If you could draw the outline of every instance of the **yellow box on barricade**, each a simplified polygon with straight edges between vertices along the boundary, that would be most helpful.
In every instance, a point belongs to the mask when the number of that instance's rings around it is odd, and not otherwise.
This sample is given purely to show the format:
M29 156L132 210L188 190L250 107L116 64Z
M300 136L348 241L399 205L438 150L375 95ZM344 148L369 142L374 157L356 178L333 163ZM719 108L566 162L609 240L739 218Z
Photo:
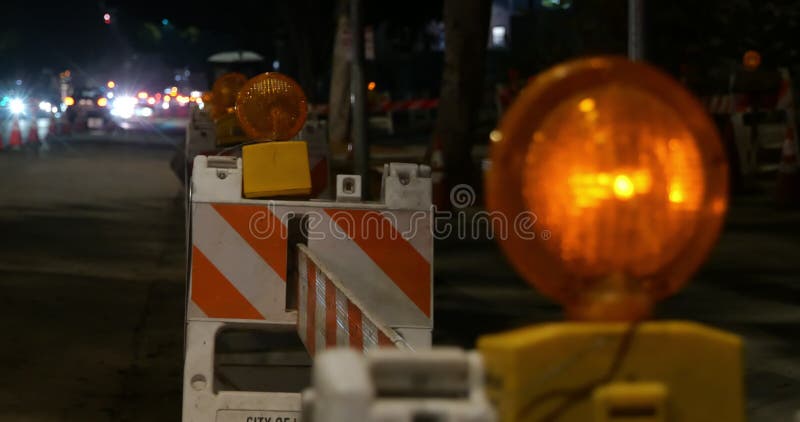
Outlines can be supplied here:
M265 142L244 146L242 150L243 194L245 198L253 198L292 195L308 195L311 191L311 180L306 141L281 141L279 142Z

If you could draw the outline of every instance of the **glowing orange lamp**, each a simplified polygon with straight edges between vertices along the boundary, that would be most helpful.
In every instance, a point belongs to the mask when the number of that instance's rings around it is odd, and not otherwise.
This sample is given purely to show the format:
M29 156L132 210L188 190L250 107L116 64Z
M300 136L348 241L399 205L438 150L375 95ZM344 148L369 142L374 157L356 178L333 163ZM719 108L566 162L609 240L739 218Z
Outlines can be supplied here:
M212 116L214 119L218 119L226 115L234 112L235 104L237 95L242 86L246 83L247 79L245 75L238 73L226 73L216 80L212 88L213 107Z
M743 58L743 63L744 67L748 70L755 70L760 66L761 62L761 55L757 51L753 50L749 50L744 53Z
M245 133L253 139L274 141L275 140L289 140L301 130L306 119L307 107L305 94L298 84L288 76L275 72L269 72L257 76L249 80L239 91L236 103L236 114Z
M488 207L511 217L528 215L534 229L531 233L511 230L509 237L499 242L517 270L541 292L564 305L572 319L614 321L637 320L649 316L655 302L678 291L700 265L718 237L727 206L728 172L724 150L714 125L699 102L678 83L649 65L631 62L623 58L603 57L569 62L546 71L524 89L492 136L492 168L487 177Z

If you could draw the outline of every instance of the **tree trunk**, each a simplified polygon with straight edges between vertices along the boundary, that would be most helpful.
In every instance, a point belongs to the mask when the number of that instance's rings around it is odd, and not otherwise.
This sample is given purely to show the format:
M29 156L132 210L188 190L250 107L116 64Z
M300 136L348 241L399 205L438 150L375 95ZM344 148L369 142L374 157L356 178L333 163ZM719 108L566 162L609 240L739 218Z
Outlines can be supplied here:
M445 182L448 187L463 183L474 185L474 167L471 157L471 152L479 109L484 91L485 55L488 42L488 29L491 11L491 0L444 0L445 42L444 65L438 114L433 142L441 141L444 149Z

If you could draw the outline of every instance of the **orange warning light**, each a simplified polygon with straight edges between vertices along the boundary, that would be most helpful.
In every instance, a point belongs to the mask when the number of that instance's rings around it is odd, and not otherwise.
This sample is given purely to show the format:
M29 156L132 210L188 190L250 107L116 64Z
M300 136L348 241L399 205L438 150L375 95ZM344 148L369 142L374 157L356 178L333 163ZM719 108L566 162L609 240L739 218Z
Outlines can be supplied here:
M306 119L307 107L305 94L298 84L288 76L275 72L269 72L257 76L249 80L239 92L236 104L236 113L240 124L245 133L252 138L262 140L289 140L301 130Z
M102 97L97 100L97 105L100 107L106 107L108 103L108 102L107 98L103 97Z
M213 104L213 117L216 119L234 111L237 95L242 86L247 82L247 77L240 73L226 73L216 80L212 88Z
M748 70L755 70L760 66L761 62L761 56L757 51L753 50L748 50L750 51L745 52L743 56L743 63L744 67Z
M75 103L74 97L68 96L64 98L63 101L66 106L73 106Z
M727 204L727 161L714 125L700 104L678 83L649 65L611 57L577 60L551 68L532 81L509 110L492 139L492 166L487 175L487 206L502 213L511 222L527 215L529 231L514 227L500 243L519 272L539 290L563 304L570 318L592 320L633 320L649 316L654 302L679 290L705 258L719 234Z

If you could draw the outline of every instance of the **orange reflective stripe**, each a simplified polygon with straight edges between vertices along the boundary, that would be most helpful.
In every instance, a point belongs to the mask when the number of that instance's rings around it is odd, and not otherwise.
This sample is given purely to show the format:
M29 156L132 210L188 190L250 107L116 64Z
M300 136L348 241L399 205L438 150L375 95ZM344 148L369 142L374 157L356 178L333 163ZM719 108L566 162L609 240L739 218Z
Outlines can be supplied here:
M363 338L362 315L361 311L351 302L349 300L347 304L348 321L349 341L350 347L354 348L360 351L363 350Z
M307 301L306 305L307 309L306 332L306 347L310 355L313 356L315 351L316 340L315 336L316 318L316 268L312 260L308 258L307 263Z
M255 206L220 204L211 204L214 208L234 229L264 260L278 275L282 280L286 281L287 273L287 229L275 215L265 206Z
M336 346L337 342L336 300L336 290L332 283L326 279L325 286L325 304L326 308L325 329L326 345L330 347L332 346Z
M378 333L378 343L379 347L394 347L394 344L384 332L379 330Z
M327 213L337 224L386 274L419 308L426 316L431 317L430 306L431 308L430 264L394 227L391 222L378 212L365 210L346 210L326 209Z
M192 258L192 270L191 299L209 318L263 319L264 318L252 305L197 247L193 247Z

